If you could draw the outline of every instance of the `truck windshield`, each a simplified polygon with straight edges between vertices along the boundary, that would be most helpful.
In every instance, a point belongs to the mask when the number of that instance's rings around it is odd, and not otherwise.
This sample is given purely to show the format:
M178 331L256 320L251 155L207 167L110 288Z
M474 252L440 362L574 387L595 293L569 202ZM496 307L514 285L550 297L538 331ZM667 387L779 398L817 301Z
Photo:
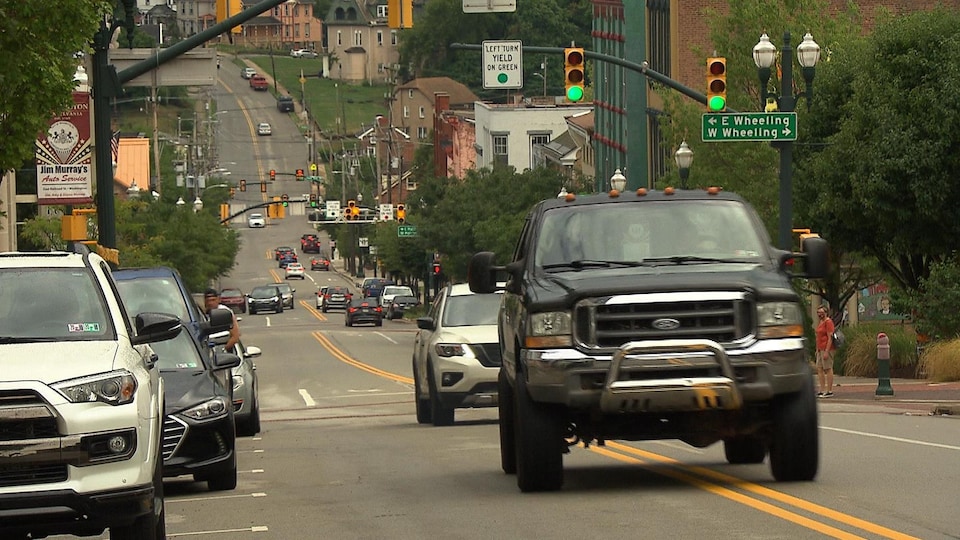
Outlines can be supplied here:
M550 209L545 213L542 227L536 240L535 265L542 270L557 271L662 264L677 264L727 262L759 262L764 252L764 240L759 236L751 215L745 206L734 201L670 201L629 204L604 204Z

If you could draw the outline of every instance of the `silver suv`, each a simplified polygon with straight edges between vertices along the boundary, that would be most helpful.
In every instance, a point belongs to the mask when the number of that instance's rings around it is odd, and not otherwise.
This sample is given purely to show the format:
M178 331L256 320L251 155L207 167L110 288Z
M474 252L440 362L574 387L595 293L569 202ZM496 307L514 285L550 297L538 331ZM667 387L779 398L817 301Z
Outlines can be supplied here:
M418 332L414 343L413 366L417 421L422 424L431 423L436 426L453 424L454 410L458 408L497 407L497 379L501 361L497 322L502 293L473 294L466 283L446 286L431 308L429 315L417 319Z
M155 366L156 357L148 344L176 337L183 328L178 318L168 314L144 313L128 318L107 264L97 254L57 252L37 253L0 252L0 434L0 537L39 537L56 534L97 535L109 527L111 538L150 539L165 538L161 444L164 385Z

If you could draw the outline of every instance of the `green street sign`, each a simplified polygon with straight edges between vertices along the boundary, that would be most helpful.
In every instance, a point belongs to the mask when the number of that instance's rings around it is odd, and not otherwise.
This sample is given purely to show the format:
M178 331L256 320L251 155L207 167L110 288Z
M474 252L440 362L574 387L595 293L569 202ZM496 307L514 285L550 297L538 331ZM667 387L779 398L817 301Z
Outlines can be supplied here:
M416 226L412 225L399 225L397 230L398 238L404 238L415 237L418 235Z
M307 176L306 179L307 180L311 182L322 182L322 177L318 176Z
M773 113L711 113L702 115L702 142L772 141L793 141L797 139L797 116L795 112L777 112Z

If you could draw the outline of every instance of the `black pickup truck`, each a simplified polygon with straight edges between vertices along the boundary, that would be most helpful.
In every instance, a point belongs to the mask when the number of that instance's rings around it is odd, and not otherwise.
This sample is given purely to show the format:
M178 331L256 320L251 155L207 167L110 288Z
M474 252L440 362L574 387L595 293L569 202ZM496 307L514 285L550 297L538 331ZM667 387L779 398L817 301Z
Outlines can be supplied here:
M562 455L573 445L604 444L606 440L680 439L698 448L722 441L728 463L762 463L769 453L771 471L777 481L807 481L815 478L819 463L817 404L805 345L803 306L790 281L794 277L823 278L829 265L827 242L819 237L805 239L798 254L775 249L755 211L739 196L714 188L704 190L664 190L577 196L541 201L528 214L511 261L497 266L495 253L479 252L472 257L467 275L471 291L488 294L506 277L499 323L502 365L498 380L502 469L515 474L523 492L561 489L563 481Z

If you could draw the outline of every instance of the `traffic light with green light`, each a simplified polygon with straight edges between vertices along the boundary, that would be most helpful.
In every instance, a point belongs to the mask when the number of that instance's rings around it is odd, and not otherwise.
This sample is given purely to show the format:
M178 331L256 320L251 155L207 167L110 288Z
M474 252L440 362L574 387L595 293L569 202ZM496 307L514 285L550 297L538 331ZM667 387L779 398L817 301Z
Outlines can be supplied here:
M584 96L585 70L585 60L583 48L575 47L569 47L564 49L565 73L565 96L568 101L576 103L581 101Z
M288 195L285 193L281 195L282 206L284 207L288 207L289 203L289 199Z
M399 224L405 224L405 206L402 204L398 204L396 210L396 217Z
M317 208L319 205L319 203L317 194L310 194L309 199L309 204L311 208Z
M722 112L726 107L727 100L726 63L726 59L722 57L712 57L707 59L707 71L706 75L707 79L707 110L710 112Z

